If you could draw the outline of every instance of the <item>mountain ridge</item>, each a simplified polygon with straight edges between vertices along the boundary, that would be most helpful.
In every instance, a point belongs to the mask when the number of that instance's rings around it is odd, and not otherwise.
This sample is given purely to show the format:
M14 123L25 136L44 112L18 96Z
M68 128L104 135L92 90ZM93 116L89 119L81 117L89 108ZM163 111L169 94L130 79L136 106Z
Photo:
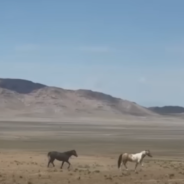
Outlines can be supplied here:
M84 89L73 90L50 86L22 79L17 79L5 78L7 79L0 78L0 109L4 111L13 111L19 113L27 114L32 113L53 114L68 115L73 114L77 114L83 116L87 115L98 116L101 114L106 115L122 115L145 116L153 116L157 114L152 111L133 102L119 98L114 97L110 95L100 92Z
M184 113L184 107L178 106L173 106L169 105L171 106L163 106L161 107L157 106L153 107L149 107L148 109L156 113L164 115L165 114L179 114Z

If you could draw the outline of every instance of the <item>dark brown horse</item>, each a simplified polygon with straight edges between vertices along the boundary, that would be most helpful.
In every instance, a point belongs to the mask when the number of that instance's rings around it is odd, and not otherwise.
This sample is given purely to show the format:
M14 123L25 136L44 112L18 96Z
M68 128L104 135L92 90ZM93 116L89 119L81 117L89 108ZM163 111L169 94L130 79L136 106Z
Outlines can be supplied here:
M67 162L68 164L68 168L69 170L71 163L70 165L69 158L72 156L76 156L76 157L78 156L75 150L69 150L71 151L61 152L54 151L48 152L48 153L47 155L49 159L48 164L48 168L51 162L54 168L55 167L54 162L55 159L59 161L62 161L61 168L60 166L61 170L64 164L64 162Z

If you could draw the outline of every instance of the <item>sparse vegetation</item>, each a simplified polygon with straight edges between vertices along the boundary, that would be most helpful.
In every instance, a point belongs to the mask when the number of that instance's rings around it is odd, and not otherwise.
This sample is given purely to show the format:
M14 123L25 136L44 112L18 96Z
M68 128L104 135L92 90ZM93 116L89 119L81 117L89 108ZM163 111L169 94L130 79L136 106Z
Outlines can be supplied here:
M96 183L103 184L139 184L151 183L168 184L184 184L184 165L180 159L176 160L173 160L172 156L168 157L163 156L168 153L167 150L172 150L172 154L177 158L178 150L174 151L177 146L176 142L164 140L152 140L153 159L145 158L144 165L137 168L137 173L134 172L134 163L128 163L129 170L123 169L121 172L117 167L117 157L120 151L128 150L134 148L134 150L138 150L142 147L147 147L149 144L149 140L142 139L135 143L128 137L124 138L127 134L132 133L132 130L137 134L136 128L132 129L128 132L131 127L124 125L125 130L115 124L113 127L108 125L104 126L104 124L97 127L90 125L89 130L83 125L72 125L76 132L73 131L69 136L65 131L70 131L69 126L65 125L58 125L63 128L61 129L48 123L48 129L45 128L45 125L39 124L39 126L35 125L35 127L31 133L33 137L29 137L30 129L28 132L23 124L13 122L11 125L11 130L13 126L16 129L24 128L24 132L17 131L21 136L21 140L17 139L12 140L0 139L1 147L5 146L0 153L0 184L72 184L92 184ZM63 169L60 170L61 162L55 160L55 167L51 167L47 168L47 163L48 159L46 154L49 150L54 149L63 151L72 145L74 145L80 156L72 158L70 171L67 169L68 165L64 165ZM57 133L53 142L48 136L49 128L57 129ZM161 150L163 155L157 159L158 147L164 145L164 149ZM44 131L42 130L41 138L34 132L43 125ZM81 133L77 132L78 129L83 129L85 139L80 139ZM10 131L5 135L11 136L15 136L16 130ZM4 130L0 126L0 131L9 130L7 126ZM151 129L152 132L157 132L159 129ZM117 132L123 134L118 137ZM94 135L91 139L87 135ZM57 134L61 134L62 138L57 136ZM13 150L12 147L20 149ZM27 138L24 142L24 135ZM147 129L146 133L150 131ZM106 136L106 134L110 135L112 136ZM181 147L180 142L178 146ZM129 146L128 143L132 143Z
M111 165L112 159L110 158L107 160L106 158L106 163L104 165L104 158L99 156L98 161L99 165L94 163L98 159L95 157L88 157L94 161L89 164L87 164L81 160L73 164L73 169L69 170L63 170L61 175L61 169L56 169L44 167L40 166L43 164L42 155L35 157L37 165L33 164L27 165L27 155L31 153L25 153L17 158L21 164L17 166L17 162L13 162L11 160L8 156L7 160L3 164L4 172L1 171L0 178L1 184L25 184L23 183L32 184L50 184L54 183L59 184L61 180L63 184L67 183L70 184L74 182L78 184L81 182L92 184L98 182L106 184L115 183L113 184L118 184L123 182L125 184L130 184L135 181L137 183L144 183L153 181L153 182L162 184L167 182L172 183L182 184L184 181L184 173L182 168L180 162L166 162L161 161L151 162L147 161L143 169L140 168L135 174L133 168L134 164L130 165L130 170L124 170L118 174L116 166ZM8 171L8 162L12 162L12 168L12 169ZM107 170L109 164L112 168L111 170ZM166 168L163 169L163 163ZM52 174L48 175L52 170ZM4 159L4 155L2 155ZM151 166L150 168L149 163Z

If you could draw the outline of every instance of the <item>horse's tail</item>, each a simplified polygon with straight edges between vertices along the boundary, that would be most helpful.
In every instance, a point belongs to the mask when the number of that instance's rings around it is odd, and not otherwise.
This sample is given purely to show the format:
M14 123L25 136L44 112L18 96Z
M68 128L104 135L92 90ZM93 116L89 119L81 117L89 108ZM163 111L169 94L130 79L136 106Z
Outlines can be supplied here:
M50 158L50 156L51 152L48 152L47 157Z
M118 167L119 169L122 161L122 154L120 154L118 160Z

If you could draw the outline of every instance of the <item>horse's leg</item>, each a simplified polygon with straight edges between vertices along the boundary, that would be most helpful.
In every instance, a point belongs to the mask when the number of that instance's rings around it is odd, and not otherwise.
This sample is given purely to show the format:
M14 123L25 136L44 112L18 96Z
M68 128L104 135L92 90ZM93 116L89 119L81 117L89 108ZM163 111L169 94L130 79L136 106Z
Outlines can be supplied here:
M50 164L52 160L52 158L50 156L47 167L49 167Z
M48 162L48 166L47 164L48 168L51 162L53 166L54 167L55 167L54 163L53 163L55 159L56 158L50 157Z
M54 162L55 159L53 158L49 161L52 163L53 167L55 167Z
M50 163L50 159L49 159L47 167L49 167Z
M60 168L62 169L64 164L64 162L63 160Z
M136 169L139 163L140 162L136 162L134 171L136 172Z
M65 161L68 163L68 169L69 169L71 164L70 163L69 161Z
M143 168L143 159L140 160L140 164Z
M123 161L123 164L126 169L127 170L128 170L127 165L126 167L127 161Z
M120 164L119 170L123 171L122 170L122 161Z
M122 171L123 170L122 165L123 165L121 161L120 170Z

